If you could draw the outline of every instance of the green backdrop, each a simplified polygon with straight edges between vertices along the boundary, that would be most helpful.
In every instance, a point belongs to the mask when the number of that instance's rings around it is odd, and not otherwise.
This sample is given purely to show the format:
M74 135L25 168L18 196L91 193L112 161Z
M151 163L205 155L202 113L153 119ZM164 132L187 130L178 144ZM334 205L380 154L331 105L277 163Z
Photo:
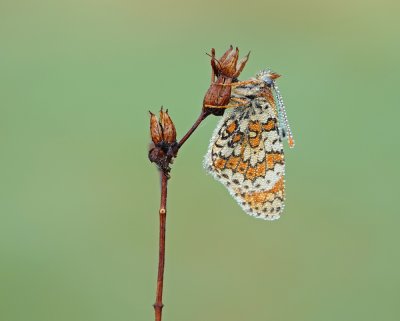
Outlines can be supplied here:
M162 104L169 109L180 138L198 116L204 94L210 83L209 49L215 47L219 56L231 44L239 46L242 54L253 51L241 79L249 78L262 68L270 67L284 76L279 80L297 147L287 151L287 204L284 216L278 222L265 222L245 215L226 190L203 171L202 160L218 118L210 116L183 148L173 168L168 205L164 321L325 320L395 321L400 319L399 297L400 279L398 187L400 158L398 129L399 109L399 3L395 1L209 1L132 1L122 0L22 1L1 0L0 11L0 321L105 321L152 320L156 278L159 192L158 171L147 161L149 110L157 111Z

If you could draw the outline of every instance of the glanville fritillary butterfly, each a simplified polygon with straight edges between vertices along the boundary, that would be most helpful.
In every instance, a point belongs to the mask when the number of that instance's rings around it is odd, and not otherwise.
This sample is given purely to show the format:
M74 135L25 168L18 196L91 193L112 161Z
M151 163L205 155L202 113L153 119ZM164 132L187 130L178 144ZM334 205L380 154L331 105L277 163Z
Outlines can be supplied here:
M285 192L284 188L285 162L282 140L287 139L290 147L294 147L294 142L287 118L283 100L275 80L279 75L268 69L260 71L255 77L248 80L232 84L232 93L229 105L219 108L228 108L217 126L210 142L209 149L204 161L204 166L213 177L227 187L230 193L248 215L267 220L274 220L279 218L284 208ZM275 104L274 94L277 100Z

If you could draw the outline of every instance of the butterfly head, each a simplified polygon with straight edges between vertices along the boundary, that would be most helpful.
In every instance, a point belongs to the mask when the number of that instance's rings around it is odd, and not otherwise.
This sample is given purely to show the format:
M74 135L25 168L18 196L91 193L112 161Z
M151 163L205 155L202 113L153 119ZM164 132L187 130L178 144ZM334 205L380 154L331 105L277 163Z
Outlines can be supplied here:
M267 69L260 71L256 76L256 78L263 81L269 86L273 85L275 79L279 78L281 75L278 74L269 69Z

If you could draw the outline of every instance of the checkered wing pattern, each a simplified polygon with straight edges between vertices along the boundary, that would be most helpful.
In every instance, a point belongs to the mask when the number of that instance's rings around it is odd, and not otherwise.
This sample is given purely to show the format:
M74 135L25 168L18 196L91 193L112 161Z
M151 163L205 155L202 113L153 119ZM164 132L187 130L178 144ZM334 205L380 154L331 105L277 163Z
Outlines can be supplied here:
M277 113L273 95L267 87L262 90L258 91L256 96L249 96L238 95L242 99L246 101L243 105L226 111L215 131L211 140L208 152L205 158L204 166L213 177L227 187L229 191L246 213L253 216L267 220L273 220L279 218L284 208L284 158L282 141L279 134Z

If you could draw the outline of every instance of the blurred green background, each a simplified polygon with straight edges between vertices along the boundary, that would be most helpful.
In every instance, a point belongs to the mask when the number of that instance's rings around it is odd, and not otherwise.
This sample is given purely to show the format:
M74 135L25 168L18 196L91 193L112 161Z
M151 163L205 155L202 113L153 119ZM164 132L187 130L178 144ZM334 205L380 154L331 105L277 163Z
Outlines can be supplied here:
M399 109L399 1L218 1L128 1L124 0L20 1L1 0L0 5L0 260L0 321L107 321L152 320L157 264L159 184L157 171L147 160L149 109L156 112L162 104L169 109L181 137L199 115L202 99L210 81L209 50L215 46L218 56L231 44L241 47L241 55L253 51L241 79L247 79L266 66L284 75L279 81L296 141L296 149L287 151L287 203L285 215L277 222L266 222L246 216L221 184L209 177L201 166L217 117L208 118L184 147L174 165L169 190L164 320L231 320L325 320L400 320L400 279L398 187L400 154L398 129Z

